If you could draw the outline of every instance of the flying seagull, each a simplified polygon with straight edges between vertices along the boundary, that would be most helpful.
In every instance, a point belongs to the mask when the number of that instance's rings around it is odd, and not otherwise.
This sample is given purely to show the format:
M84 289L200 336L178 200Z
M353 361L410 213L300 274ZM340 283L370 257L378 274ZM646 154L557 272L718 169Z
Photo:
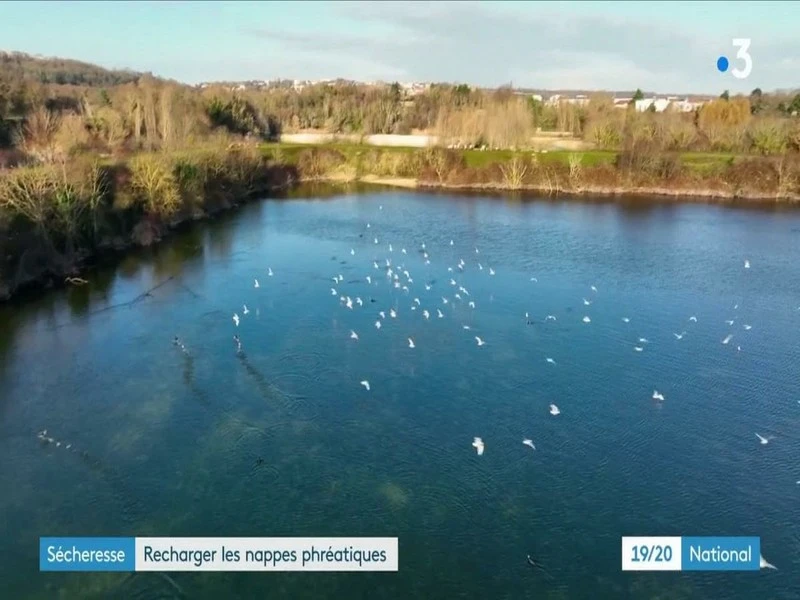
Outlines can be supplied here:
M559 409L555 404L551 404L550 407L549 411L551 415L556 416L560 414L560 410Z
M351 330L350 335L350 339L356 340L356 342L359 338L358 334L353 330Z
M655 400L664 401L665 399L664 395L659 392L654 390L652 397Z
M528 439L523 439L522 443L527 446L528 446L534 450L536 450L536 448L532 440Z
M238 315L239 314L234 313L232 319L236 327L237 326L238 328L239 325L240 319Z
M367 380L363 380L359 383L368 391L370 391L370 385L368 381Z
M777 567L776 567L767 561L766 560L762 555L759 556L760 564L760 568L762 569L766 568L770 569L777 570Z
M768 444L768 443L771 438L764 437L760 435L757 433L755 433L756 436L759 440L762 445L764 445Z
M480 437L474 437L474 439L472 445L475 449L476 447L477 455L479 456L483 455L484 451L484 443Z
M485 345L485 341L480 338L479 336L475 336L475 340L476 340L478 346L481 346Z

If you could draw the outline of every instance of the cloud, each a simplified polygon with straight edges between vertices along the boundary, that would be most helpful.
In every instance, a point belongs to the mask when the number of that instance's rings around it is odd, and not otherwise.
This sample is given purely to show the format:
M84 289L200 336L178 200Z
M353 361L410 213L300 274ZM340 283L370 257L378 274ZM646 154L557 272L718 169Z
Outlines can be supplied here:
M653 23L634 22L605 15L574 15L524 4L525 10L462 2L420 3L357 3L336 4L338 15L353 22L358 29L374 33L289 32L264 29L249 31L290 55L303 57L303 62L324 64L326 69L350 78L410 79L430 81L459 81L491 86L513 81L516 86L549 88L622 89L645 88L657 91L701 91L752 86L713 71L716 58L722 50L733 54L733 48L720 48L718 39L704 39L694 34ZM773 44L759 48L759 60L765 67L762 73L773 87L781 85L780 76L788 76L789 70L779 65L781 58L790 64L800 56L796 42L790 49Z

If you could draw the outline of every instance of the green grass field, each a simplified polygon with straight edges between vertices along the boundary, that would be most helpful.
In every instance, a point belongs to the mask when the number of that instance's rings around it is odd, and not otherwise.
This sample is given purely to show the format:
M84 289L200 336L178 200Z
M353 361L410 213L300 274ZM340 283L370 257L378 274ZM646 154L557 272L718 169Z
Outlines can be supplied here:
M265 153L290 163L295 163L301 151L315 147L323 147L338 151L348 159L353 158L360 153L375 150L384 152L409 154L422 151L422 149L414 147L373 146L349 143L328 143L317 146L307 144L285 143L267 143L262 146ZM577 154L581 156L581 165L586 166L613 164L618 153L614 151L602 150L574 151L557 150L535 153L539 160L544 163L555 163L568 164L570 155ZM682 163L691 169L704 172L730 164L738 157L733 154L724 153L686 152L680 155ZM459 150L468 167L482 167L495 163L504 163L521 154L534 154L528 151L500 150L470 150Z

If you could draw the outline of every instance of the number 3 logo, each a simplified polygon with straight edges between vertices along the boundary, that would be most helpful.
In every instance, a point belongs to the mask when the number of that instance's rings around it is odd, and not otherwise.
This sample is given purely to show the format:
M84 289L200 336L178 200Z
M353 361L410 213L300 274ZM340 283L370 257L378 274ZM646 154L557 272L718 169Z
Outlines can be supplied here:
M732 45L739 48L739 49L735 57L744 61L744 69L733 68L731 72L737 79L744 79L748 77L752 70L752 58L748 52L751 42L750 38L736 38L732 40Z

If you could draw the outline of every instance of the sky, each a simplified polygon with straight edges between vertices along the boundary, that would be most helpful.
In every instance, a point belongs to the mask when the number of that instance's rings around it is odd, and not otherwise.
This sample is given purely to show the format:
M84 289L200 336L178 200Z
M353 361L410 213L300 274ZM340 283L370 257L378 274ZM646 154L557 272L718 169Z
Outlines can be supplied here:
M800 2L636 2L366 2L5 2L0 3L0 49L71 58L114 68L130 68L193 84L208 81L345 78L358 80L462 82L483 87L511 83L516 87L553 89L631 90L636 88L661 93L715 93L800 87ZM744 81L717 70L717 57L726 55L732 67L741 67L732 38L751 38L752 73Z

